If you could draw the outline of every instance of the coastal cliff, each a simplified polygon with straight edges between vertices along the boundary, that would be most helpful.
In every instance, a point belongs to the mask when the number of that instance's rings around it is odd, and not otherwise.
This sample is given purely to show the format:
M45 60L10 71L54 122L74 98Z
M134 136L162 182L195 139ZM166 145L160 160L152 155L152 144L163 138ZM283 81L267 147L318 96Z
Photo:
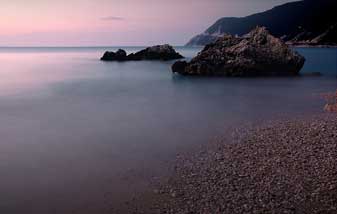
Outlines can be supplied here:
M203 33L196 36L189 41L185 46L203 46L213 42L225 34L229 34L241 36L249 32L253 28L257 26L266 26L273 35L281 39L291 45L314 46L322 45L333 46L337 45L337 17L335 13L337 10L337 0L322 0L318 1L310 0L305 0L303 1L293 2L284 4L263 12L240 18L230 17L221 18Z

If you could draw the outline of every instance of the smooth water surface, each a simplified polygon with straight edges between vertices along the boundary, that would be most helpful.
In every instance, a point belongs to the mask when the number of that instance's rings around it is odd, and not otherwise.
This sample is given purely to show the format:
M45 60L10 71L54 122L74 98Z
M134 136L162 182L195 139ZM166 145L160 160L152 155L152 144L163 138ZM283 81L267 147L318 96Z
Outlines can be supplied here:
M310 114L321 112L324 101L319 98L318 93L333 91L337 89L337 49L298 49L307 59L303 72L322 72L324 76L318 77L246 78L190 78L172 74L170 70L171 62L101 62L99 58L106 49L115 50L117 48L0 48L0 179L0 213L45 213L108 213L125 201L132 198L134 192L144 190L150 177L163 175L167 161L172 160L178 152L198 146L223 133L224 128L248 122L255 122L261 119L269 120L275 117L291 117L301 114ZM200 49L188 48L176 48L189 59L197 53ZM129 53L141 48L126 48Z

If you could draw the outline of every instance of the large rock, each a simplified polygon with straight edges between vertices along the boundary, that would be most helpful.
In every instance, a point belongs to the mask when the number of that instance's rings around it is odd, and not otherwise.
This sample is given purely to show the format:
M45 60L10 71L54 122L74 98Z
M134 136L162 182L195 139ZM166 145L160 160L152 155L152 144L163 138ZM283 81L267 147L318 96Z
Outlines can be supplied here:
M271 35L264 27L257 27L245 36L241 37L237 37L230 35L226 35L219 39L214 43L208 45L194 58L189 63L178 61L172 67L173 72L185 75L214 75L237 76L248 76L271 75L297 75L304 64L305 59L295 51L289 48L285 43Z
M138 52L127 55L125 51L120 49L115 53L116 52L105 52L101 60L106 61L123 61L144 60L169 60L180 59L184 57L177 52L176 52L172 46L165 44L167 45L161 45L150 47L147 48Z

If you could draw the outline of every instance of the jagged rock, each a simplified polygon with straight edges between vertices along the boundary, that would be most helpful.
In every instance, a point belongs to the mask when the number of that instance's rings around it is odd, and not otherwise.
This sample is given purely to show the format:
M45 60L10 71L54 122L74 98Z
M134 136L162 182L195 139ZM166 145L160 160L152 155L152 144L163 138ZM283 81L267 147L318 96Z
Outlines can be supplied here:
M184 57L177 52L176 52L172 46L165 44L167 45L161 45L150 47L147 48L138 52L127 55L125 51L120 49L115 53L113 52L105 52L104 56L100 60L107 61L124 61L145 60L169 60L180 59Z
M230 35L226 35L219 39L214 43L208 45L194 58L189 63L180 61L175 63L172 67L173 72L185 75L214 75L237 76L279 75L297 75L304 64L305 59L295 51L291 49L281 40L273 36L263 27L258 27L242 37L238 37Z

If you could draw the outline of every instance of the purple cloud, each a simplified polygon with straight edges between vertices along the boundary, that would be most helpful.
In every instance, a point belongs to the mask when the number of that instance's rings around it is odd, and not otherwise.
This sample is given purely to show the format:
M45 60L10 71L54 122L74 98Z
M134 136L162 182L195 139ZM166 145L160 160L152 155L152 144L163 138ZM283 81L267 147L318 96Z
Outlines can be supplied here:
M112 16L106 16L108 17L104 17L100 18L101 20L106 21L122 21L126 19L122 17Z

